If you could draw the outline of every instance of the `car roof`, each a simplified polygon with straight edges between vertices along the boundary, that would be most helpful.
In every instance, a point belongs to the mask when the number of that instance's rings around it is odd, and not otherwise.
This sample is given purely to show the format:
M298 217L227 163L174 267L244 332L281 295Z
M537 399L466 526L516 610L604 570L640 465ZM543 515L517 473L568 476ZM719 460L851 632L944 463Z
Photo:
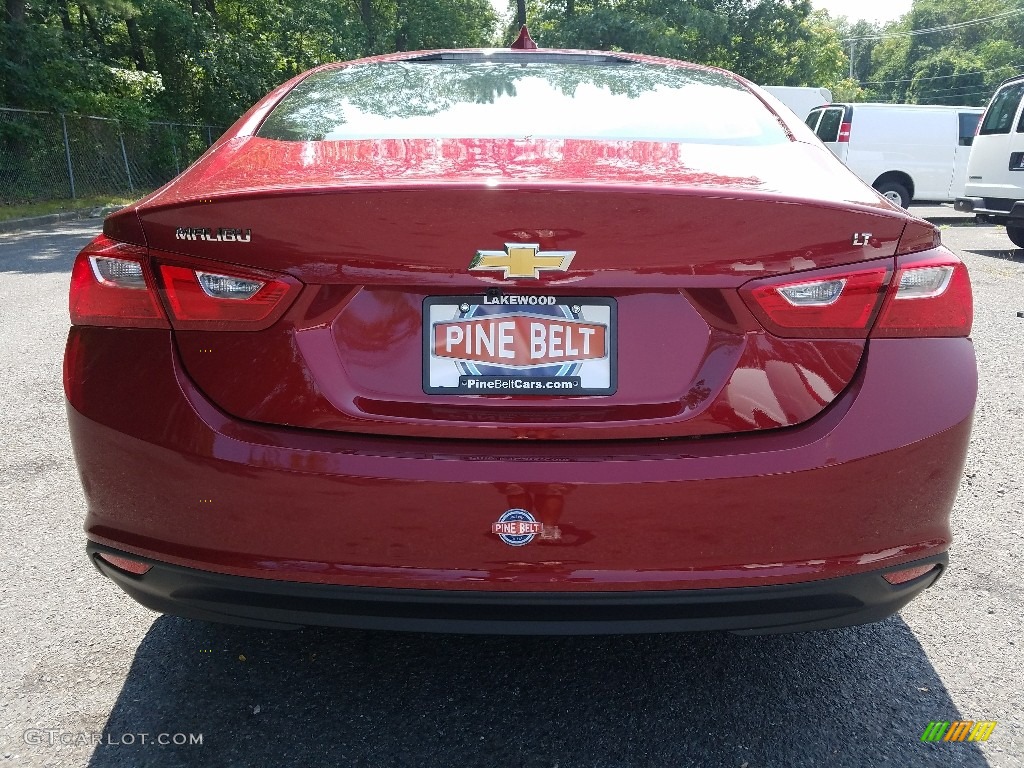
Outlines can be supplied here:
M830 103L814 109L830 107L861 108L873 108L925 110L954 110L958 111L971 110L984 111L984 107L980 107L963 105L931 105L909 104L899 104L875 102L854 102L850 103Z
M1024 81L1024 73L1020 73L1004 80L997 86L995 90L998 90L1006 85L1018 82Z
M305 75L323 71L376 63L447 61L474 63L568 63L574 61L578 63L634 63L663 65L718 73L744 83L743 78L728 70L718 67L698 64L677 59L625 52L578 49L532 49L518 50L503 48L478 48L474 49L439 49L391 53L351 60L326 63L309 70Z

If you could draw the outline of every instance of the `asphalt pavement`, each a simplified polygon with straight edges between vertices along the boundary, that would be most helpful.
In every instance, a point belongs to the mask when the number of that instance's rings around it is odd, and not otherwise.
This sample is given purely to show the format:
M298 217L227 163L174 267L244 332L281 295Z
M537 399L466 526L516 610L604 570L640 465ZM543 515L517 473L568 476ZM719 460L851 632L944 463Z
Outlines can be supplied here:
M84 556L83 501L68 439L61 376L70 265L77 250L99 229L92 219L0 236L0 535L5 545L0 570L0 765L25 766L502 766L734 766L1024 766L1024 668L1021 553L1024 548L1024 317L1024 251L1013 249L1002 228L964 220L943 224L944 240L967 261L974 285L981 388L971 449L953 518L956 538L947 575L894 618L864 627L784 636L740 637L719 633L613 637L545 638L446 636L309 629L288 633L215 625L152 614L98 575ZM919 736L931 720L998 720L988 742L924 744Z

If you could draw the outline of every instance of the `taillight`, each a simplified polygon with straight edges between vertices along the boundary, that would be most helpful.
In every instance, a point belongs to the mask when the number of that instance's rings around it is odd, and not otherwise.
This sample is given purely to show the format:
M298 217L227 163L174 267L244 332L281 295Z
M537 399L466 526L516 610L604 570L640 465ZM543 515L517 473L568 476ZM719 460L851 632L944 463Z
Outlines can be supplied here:
M896 274L871 337L965 337L970 334L973 318L973 300L970 280L966 267L957 257L945 250L934 250L898 258Z
M160 263L158 269L163 295L173 328L180 330L262 330L277 321L294 299L302 286L293 278L235 266L196 264Z
M840 127L838 135L837 141L841 143L847 143L850 141L851 127L851 122L843 122Z
M867 266L831 268L797 276L791 275L754 281L740 288L740 292L748 306L765 328L776 336L794 338L865 338L877 311L891 274L890 259Z
M151 277L148 273L148 257L145 247L116 242L101 234L80 252L73 267L69 299L69 309L72 324L146 328L168 328L169 324L158 302Z
M970 334L973 316L973 299L967 268L955 255L942 248L933 248L926 251L898 256L894 276L889 269L890 260L870 266L833 268L753 281L739 288L741 296L765 329L777 336L789 338L866 338L870 334L871 338L930 337L965 337Z
M150 257L146 247L114 241L105 235L99 235L77 256L72 272L69 305L71 324L118 327L229 330L261 330L276 322L298 294L301 284L293 278L240 267L206 264L160 263L158 267L159 287L150 271ZM162 307L157 289L165 299Z

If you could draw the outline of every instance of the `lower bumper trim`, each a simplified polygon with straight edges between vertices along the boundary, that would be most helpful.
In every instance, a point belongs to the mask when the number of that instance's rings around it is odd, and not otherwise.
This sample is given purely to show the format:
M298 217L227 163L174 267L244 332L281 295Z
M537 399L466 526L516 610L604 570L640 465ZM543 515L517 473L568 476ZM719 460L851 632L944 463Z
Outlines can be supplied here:
M430 590L354 587L238 577L147 560L152 567L144 575L133 575L98 558L99 552L142 559L90 541L86 549L94 565L139 603L155 611L197 619L288 630L311 624L360 629L516 635L618 634L714 630L753 634L825 629L874 622L892 615L941 576L948 561L946 553L877 571L836 578L790 584L737 588L633 592L497 592L482 590ZM936 566L922 576L898 585L890 585L881 574L927 564Z
M997 223L1003 224L1011 221L1015 224L1024 223L1024 201L1015 201L1011 199L981 198L955 198L954 209L961 212L970 213L985 217Z
M954 202L954 208L956 211L968 213L974 212L977 209L984 209L984 200L981 198L965 198L956 198Z

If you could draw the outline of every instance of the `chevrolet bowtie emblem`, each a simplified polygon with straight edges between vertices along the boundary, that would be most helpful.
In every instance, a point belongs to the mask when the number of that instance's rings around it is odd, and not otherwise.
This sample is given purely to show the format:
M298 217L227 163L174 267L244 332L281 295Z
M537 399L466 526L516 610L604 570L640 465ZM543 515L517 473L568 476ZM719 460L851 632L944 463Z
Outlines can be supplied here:
M469 266L470 271L501 271L503 279L539 279L541 271L546 270L566 272L576 251L540 251L539 244L525 243L505 243L505 251L477 251Z

